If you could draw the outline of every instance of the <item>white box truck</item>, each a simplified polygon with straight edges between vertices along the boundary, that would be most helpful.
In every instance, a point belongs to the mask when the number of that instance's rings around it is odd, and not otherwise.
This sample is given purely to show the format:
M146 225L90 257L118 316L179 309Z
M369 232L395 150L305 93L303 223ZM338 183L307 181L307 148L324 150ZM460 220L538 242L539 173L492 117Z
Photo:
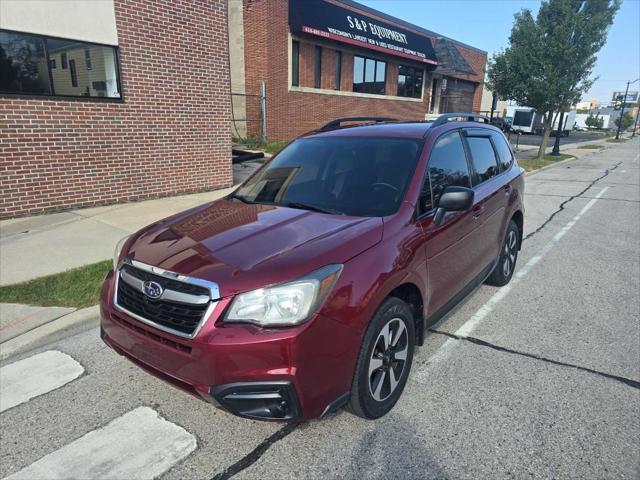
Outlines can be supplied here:
M506 115L513 118L511 129L517 133L542 134L544 129L543 120L543 115L538 113L535 109L530 107L508 106ZM562 133L567 136L573 129L574 124L576 120L576 111L572 110L564 113ZM553 131L557 130L560 115L556 115L554 120Z

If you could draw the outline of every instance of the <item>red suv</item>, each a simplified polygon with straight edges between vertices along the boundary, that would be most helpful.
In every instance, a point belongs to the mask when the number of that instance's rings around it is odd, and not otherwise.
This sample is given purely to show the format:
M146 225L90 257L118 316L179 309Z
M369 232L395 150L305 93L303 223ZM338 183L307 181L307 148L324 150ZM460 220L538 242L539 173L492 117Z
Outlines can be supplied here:
M101 293L101 336L108 345L154 375L235 414L263 420L298 420L319 417L346 404L353 413L369 419L387 414L401 395L410 371L415 346L422 344L426 328L438 320L472 289L485 281L501 287L511 280L523 233L523 175L501 131L471 114L447 114L432 122L397 122L384 119L341 119L293 141L229 196L154 223L121 242Z

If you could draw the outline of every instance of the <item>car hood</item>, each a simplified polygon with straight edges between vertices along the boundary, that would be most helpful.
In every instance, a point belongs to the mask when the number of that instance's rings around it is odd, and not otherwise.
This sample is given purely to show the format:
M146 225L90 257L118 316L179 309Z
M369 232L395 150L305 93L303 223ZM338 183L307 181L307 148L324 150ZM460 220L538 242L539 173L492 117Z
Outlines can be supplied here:
M382 239L383 223L382 218L365 218L326 214L271 205L251 204L223 199L195 208L153 224L137 234L128 248L128 256L141 262L179 273L218 283L222 297L293 279L330 264L343 263L373 246Z

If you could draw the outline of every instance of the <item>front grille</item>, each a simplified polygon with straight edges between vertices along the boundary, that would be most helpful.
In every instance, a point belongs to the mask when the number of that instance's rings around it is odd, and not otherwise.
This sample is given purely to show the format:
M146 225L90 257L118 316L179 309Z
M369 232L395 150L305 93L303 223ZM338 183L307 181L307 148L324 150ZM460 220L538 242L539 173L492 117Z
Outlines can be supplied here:
M123 270L135 277L143 281L155 281L160 283L165 289L169 289L184 293L195 295L209 295L210 291L204 287L196 285L175 280L138 269L128 264L123 264L121 268Z
M160 326L179 332L188 336L193 335L210 304L191 304L177 303L164 300L152 300L143 293L120 279L117 291L117 305L132 313ZM161 285L186 293L183 287L203 290L207 293L205 288L176 281L144 272L128 266L124 266L128 273L135 274L139 279L141 274L156 277ZM196 291L192 290L187 293L196 293ZM203 294L199 290L197 294Z

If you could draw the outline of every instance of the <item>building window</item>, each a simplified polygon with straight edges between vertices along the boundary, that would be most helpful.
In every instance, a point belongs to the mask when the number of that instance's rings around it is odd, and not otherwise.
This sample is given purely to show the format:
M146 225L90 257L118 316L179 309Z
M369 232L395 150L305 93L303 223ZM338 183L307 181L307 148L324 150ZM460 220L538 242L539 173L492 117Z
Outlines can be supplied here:
M85 64L87 70L92 70L91 51L88 47L84 50Z
M341 74L342 56L342 52L340 51L336 51L335 56L335 90L340 90L341 82Z
M321 88L321 82L322 60L322 47L316 45L315 50L314 73L314 88Z
M358 56L354 56L354 70L353 91L356 92L384 95L386 87L386 62L380 61Z
M16 93L46 95L121 98L117 59L117 52L115 47L51 38L45 36L5 31L3 29L0 33L0 93ZM61 70L69 68L69 74ZM59 60L61 69L56 68Z
M403 97L422 98L423 81L423 69L399 65L398 70L398 88L397 95Z
M299 42L294 40L292 43L292 86L299 86L299 58L300 46Z

